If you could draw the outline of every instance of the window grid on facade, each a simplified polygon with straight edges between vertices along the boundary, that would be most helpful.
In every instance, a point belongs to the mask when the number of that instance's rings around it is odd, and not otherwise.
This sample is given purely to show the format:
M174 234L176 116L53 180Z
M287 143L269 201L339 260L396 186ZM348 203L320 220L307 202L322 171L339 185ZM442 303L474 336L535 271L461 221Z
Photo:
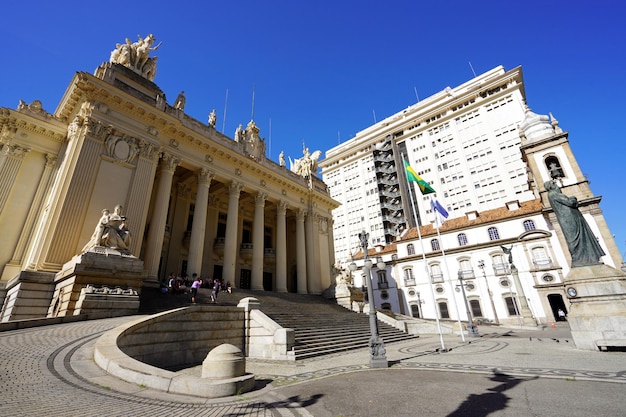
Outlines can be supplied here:
M460 246L464 246L468 244L467 236L465 233L461 233L456 237L458 238L458 242Z
M533 220L526 220L523 222L524 230L526 231L530 231L535 230L535 224Z
M414 255L415 253L415 249L413 244L408 244L407 247L407 251L408 255Z
M436 239L432 239L431 242L431 247L433 251L440 250L440 248L439 241Z
M489 239L492 241L495 240L500 240L499 233L496 227L490 227L488 230Z

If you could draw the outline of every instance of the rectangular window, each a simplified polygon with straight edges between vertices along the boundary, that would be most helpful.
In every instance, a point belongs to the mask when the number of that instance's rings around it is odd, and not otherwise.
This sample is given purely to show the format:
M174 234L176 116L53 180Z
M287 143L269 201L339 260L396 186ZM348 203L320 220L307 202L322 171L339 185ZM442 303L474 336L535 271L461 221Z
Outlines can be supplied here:
M450 318L448 310L448 307L446 302L440 302L438 303L440 314L440 318L443 319L448 319Z
M507 308L509 316L517 316L519 313L519 308L515 299L516 298L509 297L505 297L505 301Z
M471 307L472 317L476 318L477 317L482 317L482 311L480 306L480 302L477 300L470 300L469 302Z

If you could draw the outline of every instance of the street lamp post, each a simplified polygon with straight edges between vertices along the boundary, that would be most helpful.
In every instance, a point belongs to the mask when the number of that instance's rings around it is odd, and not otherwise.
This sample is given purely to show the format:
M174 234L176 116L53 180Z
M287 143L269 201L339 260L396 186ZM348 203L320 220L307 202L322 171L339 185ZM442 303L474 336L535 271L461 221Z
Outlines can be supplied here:
M421 305L425 303L425 300L421 299L420 296L420 292L418 291L416 292L417 298L417 303L418 308L419 318L424 319Z
M483 276L485 280L488 293L490 300L491 305L494 316L494 319L495 323L499 325L499 321L496 310L493 298L493 294L489 286L485 271L485 264L483 260L479 260L478 262L478 266L482 271Z
M474 325L467 297L466 296L464 280L462 271L458 271L458 278L460 282L460 286L462 293L466 309L466 313L468 318L468 323L467 328L468 332L468 336L473 337L479 337L478 327Z
M368 314L369 318L370 331L371 335L369 340L370 360L370 368L388 368L388 363L384 343L382 339L379 335L374 299L373 288L371 276L371 270L373 263L369 257L367 249L368 245L369 234L363 231L359 233L359 237L364 256L364 271L367 282L367 289L369 310ZM380 260L376 267L380 269L385 269L385 264ZM357 268L357 266L353 261L349 267L354 272Z

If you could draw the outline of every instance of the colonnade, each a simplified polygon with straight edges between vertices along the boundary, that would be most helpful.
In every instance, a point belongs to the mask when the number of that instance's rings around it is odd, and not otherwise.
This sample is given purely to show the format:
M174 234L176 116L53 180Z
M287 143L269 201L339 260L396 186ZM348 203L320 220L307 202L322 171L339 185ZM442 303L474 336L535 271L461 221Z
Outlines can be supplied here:
M321 215L310 209L311 203L300 200L302 207L298 207L287 198L274 198L265 190L250 190L250 185L242 182L240 178L220 180L224 184L228 195L223 257L216 261L222 265L222 278L235 286L238 281L236 274L242 266L250 268L250 290L264 290L264 273L271 273L274 279L272 287L276 292L287 292L293 285L288 284L288 271L295 267L297 292L303 294L319 294L330 285L331 253L321 253L332 249L332 243L323 241L331 238L331 234L319 227ZM164 237L167 225L168 209L176 168L180 164L180 160L164 154L160 164L154 190L152 214L149 223L149 230L143 253L144 265L150 279L158 280L160 262L164 246ZM186 270L190 273L201 273L207 276L205 256L212 251L207 246L207 233L212 233L207 226L211 185L216 177L215 173L205 168L200 168L197 173L197 183L188 249ZM243 189L253 197L252 248L251 266L240 259L239 229L242 222L240 200ZM265 263L265 250L266 204L269 200L274 204L276 213L275 222L271 224L275 247L275 263ZM288 227L288 213L295 214L295 242L291 242L294 238L294 230ZM179 250L175 244L168 250Z

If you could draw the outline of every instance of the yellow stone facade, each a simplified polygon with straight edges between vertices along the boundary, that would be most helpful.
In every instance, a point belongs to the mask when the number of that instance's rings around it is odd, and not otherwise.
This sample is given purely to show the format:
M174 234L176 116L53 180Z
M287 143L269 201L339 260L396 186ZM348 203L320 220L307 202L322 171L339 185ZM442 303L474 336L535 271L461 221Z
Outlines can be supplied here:
M12 319L7 303L11 289L23 280L50 284L48 277L57 275L88 244L104 208L112 210L118 204L122 205L132 237L129 252L143 261L146 281L164 281L169 273L197 273L204 277L221 278L237 287L271 291L319 294L331 284L331 267L334 262L331 212L339 204L330 197L326 185L315 176L304 177L265 157L265 144L254 121L250 121L237 138L230 138L215 130L214 123L205 124L186 115L183 106L170 105L157 85L144 76L121 64L110 62L99 66L94 74L76 73L54 113L47 112L37 100L29 105L21 101L17 109L0 108L0 249L0 301L4 300L2 321Z

